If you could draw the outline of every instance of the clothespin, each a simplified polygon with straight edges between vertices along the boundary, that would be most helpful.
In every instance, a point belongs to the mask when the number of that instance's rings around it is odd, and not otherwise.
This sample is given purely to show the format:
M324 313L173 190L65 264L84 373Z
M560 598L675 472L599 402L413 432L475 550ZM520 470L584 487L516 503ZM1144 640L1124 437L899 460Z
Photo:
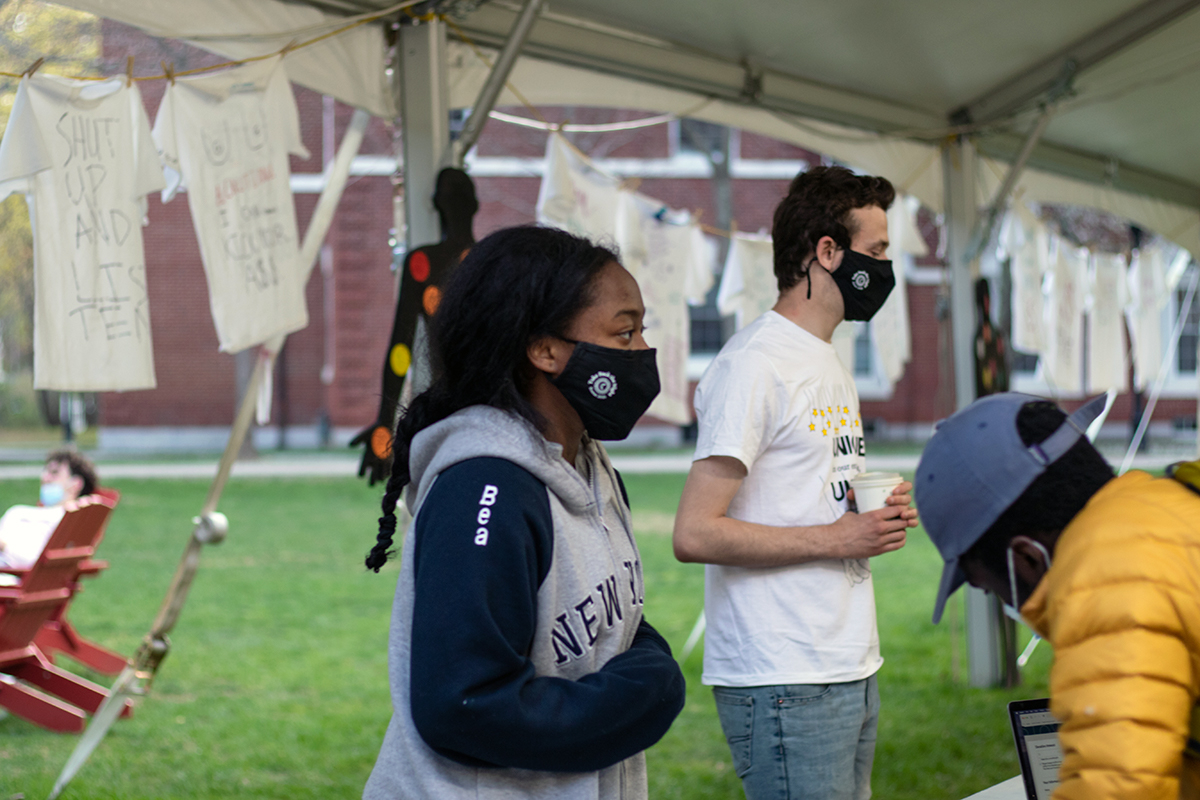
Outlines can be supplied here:
M665 205L654 214L654 218L659 222L664 222L668 209Z
M298 43L296 39L292 39L281 49L279 55L283 57L289 54L292 50L296 48L297 43Z
M44 58L38 58L26 71L22 73L22 77L32 77L37 70L44 64Z
M160 61L164 74L170 85L174 85L175 81L175 76L173 64L170 64L164 60Z
M126 81L127 87L131 87L133 83L133 79L134 63L135 59L133 55L129 55L127 58L126 71Z
M640 186L641 182L641 179L637 177L630 177L632 178L627 178L621 181L619 188L623 190L627 190L631 192L636 192Z

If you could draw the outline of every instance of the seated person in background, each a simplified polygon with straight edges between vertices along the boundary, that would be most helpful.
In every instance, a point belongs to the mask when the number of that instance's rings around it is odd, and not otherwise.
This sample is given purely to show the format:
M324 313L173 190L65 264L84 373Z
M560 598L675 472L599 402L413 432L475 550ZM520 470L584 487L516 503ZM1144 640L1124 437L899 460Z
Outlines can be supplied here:
M927 531L945 561L933 619L939 621L948 596L965 581L997 595L1055 648L1050 679L1051 711L1060 722L1059 739L1064 753L1054 800L1101 800L1200 797L1200 588L1200 461L1175 466L1172 480L1133 470L1118 478L1083 433L1102 407L1102 397L1068 416L1052 402L1009 392L983 398L940 424L922 454L915 480L915 493Z
M80 499L93 493L99 484L93 465L86 457L74 450L65 449L53 452L48 456L42 473L39 506L15 505L8 509L0 520L0 567L27 569L35 563L65 512L76 509Z

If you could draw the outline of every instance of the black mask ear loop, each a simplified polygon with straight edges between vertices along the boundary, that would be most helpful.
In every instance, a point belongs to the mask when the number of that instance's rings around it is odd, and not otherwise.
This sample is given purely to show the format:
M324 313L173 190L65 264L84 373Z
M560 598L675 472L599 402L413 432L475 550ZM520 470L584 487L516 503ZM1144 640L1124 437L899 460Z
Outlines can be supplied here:
M811 300L812 283L811 278L811 271L814 263L819 263L817 255L815 253L809 263L804 276L808 283L806 299ZM839 245L839 249L846 249L840 247Z

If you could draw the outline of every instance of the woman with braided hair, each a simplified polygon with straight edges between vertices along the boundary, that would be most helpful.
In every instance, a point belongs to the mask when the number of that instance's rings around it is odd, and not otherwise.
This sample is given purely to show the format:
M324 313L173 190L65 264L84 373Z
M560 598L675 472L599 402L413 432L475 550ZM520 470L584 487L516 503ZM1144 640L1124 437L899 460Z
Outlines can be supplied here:
M642 337L643 304L636 282L611 251L564 232L535 226L500 230L475 245L450 279L431 325L432 385L414 399L395 427L393 468L384 499L379 536L365 563L377 572L391 554L401 491L415 516L405 539L391 628L389 660L394 713L365 793L364 798L646 798L645 749L659 740L684 705L684 680L666 642L643 618L644 584L624 488L598 439L623 439L659 390L654 355Z

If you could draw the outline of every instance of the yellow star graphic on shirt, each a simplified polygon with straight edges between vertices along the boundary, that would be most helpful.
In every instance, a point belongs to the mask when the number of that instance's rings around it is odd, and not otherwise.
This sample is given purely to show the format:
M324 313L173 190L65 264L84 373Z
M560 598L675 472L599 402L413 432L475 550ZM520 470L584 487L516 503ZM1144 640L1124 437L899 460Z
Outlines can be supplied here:
M827 436L828 435L828 431L829 430L825 429L821 431L823 436Z
M809 426L811 432L816 430L816 425L812 423L811 422Z
M813 409L812 411L812 415L815 417L817 417L819 415L819 411L817 409Z

